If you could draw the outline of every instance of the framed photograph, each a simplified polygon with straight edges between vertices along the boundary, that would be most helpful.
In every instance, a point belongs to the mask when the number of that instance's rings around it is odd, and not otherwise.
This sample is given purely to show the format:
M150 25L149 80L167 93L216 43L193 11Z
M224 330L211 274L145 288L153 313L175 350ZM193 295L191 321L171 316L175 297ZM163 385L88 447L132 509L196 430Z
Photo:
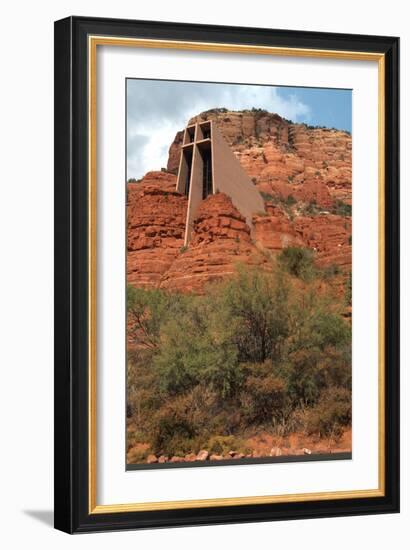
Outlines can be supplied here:
M399 38L72 17L55 22L55 527L68 533L399 512Z

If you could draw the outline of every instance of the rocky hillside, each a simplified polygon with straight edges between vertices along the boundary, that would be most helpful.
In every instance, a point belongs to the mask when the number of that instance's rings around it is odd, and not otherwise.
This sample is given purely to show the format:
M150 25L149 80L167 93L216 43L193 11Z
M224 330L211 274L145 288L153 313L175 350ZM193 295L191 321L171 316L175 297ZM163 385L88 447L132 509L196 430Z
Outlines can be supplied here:
M321 207L331 207L336 199L347 203L351 202L351 182L352 178L351 161L351 134L334 129L309 127L304 124L295 124L275 114L260 110L233 112L222 109L216 109L202 113L191 119L189 123L211 119L216 121L219 129L235 153L244 169L253 179L259 190L268 195L286 197L291 195L299 201L309 202L313 200ZM177 174L183 131L177 133L169 151L168 170Z
M351 136L346 132L291 123L277 115L258 110L235 112L219 109L203 113L189 121L213 119L236 155L245 170L252 178L266 202L266 213L256 213L253 220L254 234L252 238L246 221L232 204L230 198L221 193L210 197L202 203L195 221L191 241L188 248L183 247L187 199L175 191L176 176L183 133L179 131L170 147L167 172L150 172L138 183L128 183L128 283L138 286L200 292L207 282L230 276L238 262L266 263L266 251L277 252L288 246L308 247L314 250L318 265L330 268L336 267L346 273L351 265Z

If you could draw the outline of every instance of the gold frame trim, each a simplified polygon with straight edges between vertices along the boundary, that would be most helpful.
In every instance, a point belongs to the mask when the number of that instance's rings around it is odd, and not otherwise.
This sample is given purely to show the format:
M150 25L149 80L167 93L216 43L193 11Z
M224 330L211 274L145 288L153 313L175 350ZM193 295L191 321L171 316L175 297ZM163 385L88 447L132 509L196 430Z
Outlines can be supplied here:
M385 495L385 246L384 222L385 214L385 56L381 53L340 51L243 45L148 39L139 39L90 35L88 39L88 101L89 149L88 178L89 220L88 234L89 254L89 314L88 318L89 334L89 410L89 435L88 439L89 475L88 492L89 514L95 514L182 509L260 504L381 497ZM378 488L366 490L338 491L296 494L172 501L149 502L125 504L97 505L97 475L96 430L97 404L96 386L97 364L96 341L96 211L96 182L97 178L96 149L97 132L96 127L96 108L97 86L96 69L97 45L146 48L255 54L294 57L303 57L357 60L378 62L378 203L379 225L378 229L379 253L379 284L378 289L379 307L378 330L379 334L378 397L379 401L378 410L379 438L378 461Z

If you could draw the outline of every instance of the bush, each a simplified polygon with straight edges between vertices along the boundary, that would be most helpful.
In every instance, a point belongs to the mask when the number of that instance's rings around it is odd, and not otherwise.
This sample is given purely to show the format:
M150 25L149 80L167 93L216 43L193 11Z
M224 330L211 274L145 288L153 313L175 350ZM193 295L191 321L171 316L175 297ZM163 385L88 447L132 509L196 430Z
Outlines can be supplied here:
M342 272L341 268L336 264L332 264L322 269L322 274L325 279L331 278L335 276L340 275Z
M351 306L352 304L352 273L350 270L345 286L345 297L346 305Z
M185 295L157 290L145 290L129 287L127 294L128 338L133 345L128 351L127 395L128 424L133 426L128 439L130 450L140 448L140 444L149 444L151 452L171 455L198 452L202 447L219 454L232 450L239 450L243 434L260 427L278 434L285 434L302 426L314 433L337 435L349 419L348 411L351 385L351 327L340 315L344 304L336 297L324 294L325 282L311 277L321 273L314 268L312 251L293 247L283 251L266 271L260 267L239 266L230 280L208 286L204 295ZM129 461L144 460L143 453L135 450ZM330 407L332 394L336 403Z
M287 272L296 277L306 280L311 279L315 273L313 251L309 249L296 247L288 247L283 250L278 257L278 260L280 264Z
M312 317L311 328L312 333L311 340L313 345L323 351L328 347L343 348L346 344L350 343L350 336L351 338L350 328L340 315L327 311L319 311Z
M271 360L261 364L248 365L248 374L243 389L241 400L244 415L248 424L258 425L267 423L271 425L277 420L280 421L287 404L286 383L275 371Z
M139 345L149 349L157 349L159 342L159 337L162 324L169 318L177 318L185 303L191 299L189 297L157 290L146 290L128 285L127 290L127 309L128 319L131 326L127 332L137 341Z
M161 346L154 358L154 366L157 370L161 383L162 390L169 394L178 394L189 390L201 383L207 384L224 397L231 394L238 382L239 371L237 367L237 351L235 345L231 341L222 324L219 331L215 331L213 323L217 323L218 311L214 311L204 299L198 299L186 304L177 317L170 318L162 324L161 339Z
M281 273L277 273L276 277L255 268L239 268L237 275L225 284L216 297L219 308L220 327L230 326L229 338L236 348L240 362L263 362L268 358L275 358L279 357L282 345L288 334L288 313L287 308L288 288Z
M319 214L320 212L320 208L318 207L315 199L312 199L309 203L302 208L301 213L308 216L315 216Z
M352 206L343 202L342 200L336 200L334 204L332 209L332 213L342 216L348 216L348 217L352 216Z
M275 198L274 197L272 194L261 191L260 194L265 202L271 201ZM254 178L255 180L257 179L255 178Z
M243 439L232 435L226 436L222 436L218 435L216 436L212 436L204 446L209 452L221 455L227 455L231 451L238 453L248 454L251 451Z
M351 407L351 392L343 388L330 388L324 392L315 408L307 412L306 428L309 435L315 434L321 437L330 437L339 438L344 428L351 425L352 414Z
M197 430L189 409L189 400L183 396L179 398L165 403L163 407L158 411L153 420L151 434L151 449L157 454L176 454L180 453L185 454L189 452L197 452L195 439L197 435Z
M320 355L317 349L298 349L289 356L290 362L286 365L287 389L295 408L299 406L305 407L314 404L317 400L323 387L320 375L320 366L319 368Z

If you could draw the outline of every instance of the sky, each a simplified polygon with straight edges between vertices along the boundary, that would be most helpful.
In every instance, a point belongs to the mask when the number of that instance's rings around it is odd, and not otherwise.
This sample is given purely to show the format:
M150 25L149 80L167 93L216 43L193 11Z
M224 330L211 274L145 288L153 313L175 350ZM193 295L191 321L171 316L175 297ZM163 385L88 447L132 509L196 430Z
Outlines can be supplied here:
M214 108L226 108L230 110L239 110L256 108L265 109L295 122L302 122L312 125L331 127L351 132L352 118L352 97L351 90L285 87L253 85L127 79L127 178L142 178L147 171L158 170L167 165L168 151L177 131L185 127L189 119L203 111Z

